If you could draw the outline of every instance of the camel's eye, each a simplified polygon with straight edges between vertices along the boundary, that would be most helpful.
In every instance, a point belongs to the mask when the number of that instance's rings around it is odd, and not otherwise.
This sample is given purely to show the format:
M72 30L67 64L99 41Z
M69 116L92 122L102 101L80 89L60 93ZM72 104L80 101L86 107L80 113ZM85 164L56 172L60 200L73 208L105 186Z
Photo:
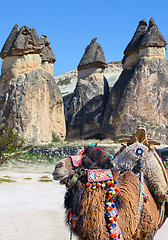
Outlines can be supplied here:
M63 167L63 162L59 162L56 167L56 168L60 168Z

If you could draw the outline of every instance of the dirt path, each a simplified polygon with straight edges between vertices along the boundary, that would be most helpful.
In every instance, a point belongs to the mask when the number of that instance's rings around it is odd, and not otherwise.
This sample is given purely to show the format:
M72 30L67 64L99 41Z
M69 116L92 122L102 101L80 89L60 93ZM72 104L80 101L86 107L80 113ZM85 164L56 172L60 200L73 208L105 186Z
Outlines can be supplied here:
M51 173L54 169L54 165L45 166L27 167L19 167L19 173L17 167L12 165L0 170L0 214L1 218L0 225L0 239L5 240L35 240L39 239L44 240L65 240L69 239L69 233L67 228L64 223L63 197L65 190L64 186L59 185L57 181L52 181L52 177ZM168 221L156 235L155 240L166 240L168 235ZM77 238L73 237L73 240Z

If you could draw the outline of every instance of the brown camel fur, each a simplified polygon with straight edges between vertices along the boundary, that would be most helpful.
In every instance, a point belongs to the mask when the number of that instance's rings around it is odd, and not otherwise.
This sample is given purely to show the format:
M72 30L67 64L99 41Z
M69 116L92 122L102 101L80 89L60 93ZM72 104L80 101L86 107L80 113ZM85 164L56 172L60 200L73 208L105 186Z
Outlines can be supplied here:
M113 172L113 177L118 183L117 187L120 189L120 194L114 199L119 211L119 216L118 223L121 229L122 235L125 240L137 240L148 239L152 240L159 226L160 228L166 219L165 210L161 221L159 221L160 217L160 213L161 203L154 199L146 185L145 188L144 193L149 196L149 200L144 203L143 209L138 227L136 231L135 230L137 223L136 217L137 213L139 196L139 186L140 184L139 179L135 174L130 171L127 171L118 176L118 172ZM82 240L107 240L111 239L106 226L105 211L104 203L106 198L107 189L98 188L94 190L90 187L86 187L87 178L84 172L78 179L72 189L67 189L65 197L65 205L67 217L67 222L69 217L69 211L80 216L76 226L73 232ZM83 167L89 169L104 168L108 169L112 167L112 161L109 156L100 150L92 148L87 148L83 154L83 158L82 163ZM66 158L68 159L61 160L56 167L53 173L54 179L58 179L62 176L64 171L70 173L68 177L63 179L62 183L68 184L75 170L71 163L71 158Z

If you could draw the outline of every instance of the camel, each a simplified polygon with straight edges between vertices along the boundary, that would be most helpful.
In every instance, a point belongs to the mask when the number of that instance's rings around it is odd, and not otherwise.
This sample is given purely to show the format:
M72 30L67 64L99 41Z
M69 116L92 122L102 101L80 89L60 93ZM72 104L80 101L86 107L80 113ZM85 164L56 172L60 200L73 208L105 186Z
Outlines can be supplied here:
M159 157L151 146L155 141L149 143L145 132L143 128L139 128L137 131L136 136L126 137L127 147L125 144L113 159L117 166L115 168L112 158L103 150L97 147L86 147L82 154L80 167L74 166L72 163L72 157L69 157L58 162L53 173L53 178L59 181L67 186L67 190L65 196L64 204L66 212L67 223L71 223L70 228L73 233L77 235L80 240L104 240L117 239L132 240L153 239L156 232L162 225L166 218L165 204L166 194L165 183L161 185L163 191L152 191L156 185L155 181L151 189L148 182L143 182L144 192L142 208L141 210L139 205L140 199L140 180L139 175L143 167L138 170L137 161L135 161L135 166L130 168L124 169L122 162L124 157L120 155L128 148L137 142L142 144L139 146L149 149L144 153L147 154L151 151L155 157L159 162L160 167L163 171L163 182L167 180L167 172L164 166L160 161ZM112 169L113 178L117 183L117 188L119 189L119 193L114 197L113 202L117 206L119 217L117 223L121 231L121 236L111 235L108 228L108 221L106 216L107 210L105 206L107 198L108 186L104 187L98 187L94 190L93 187L87 185L87 174L90 169L99 170L107 170ZM117 164L116 160L118 158L119 164ZM160 193L161 199L158 198ZM138 211L139 211L139 215L137 216Z

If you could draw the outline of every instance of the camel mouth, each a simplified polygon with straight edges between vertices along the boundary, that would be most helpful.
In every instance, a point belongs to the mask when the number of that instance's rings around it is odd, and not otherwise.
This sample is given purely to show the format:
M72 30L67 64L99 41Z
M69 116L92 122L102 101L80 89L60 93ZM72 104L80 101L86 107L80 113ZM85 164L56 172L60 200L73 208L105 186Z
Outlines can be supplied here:
M64 175L54 175L53 173L53 180L62 180L68 177L68 174Z

